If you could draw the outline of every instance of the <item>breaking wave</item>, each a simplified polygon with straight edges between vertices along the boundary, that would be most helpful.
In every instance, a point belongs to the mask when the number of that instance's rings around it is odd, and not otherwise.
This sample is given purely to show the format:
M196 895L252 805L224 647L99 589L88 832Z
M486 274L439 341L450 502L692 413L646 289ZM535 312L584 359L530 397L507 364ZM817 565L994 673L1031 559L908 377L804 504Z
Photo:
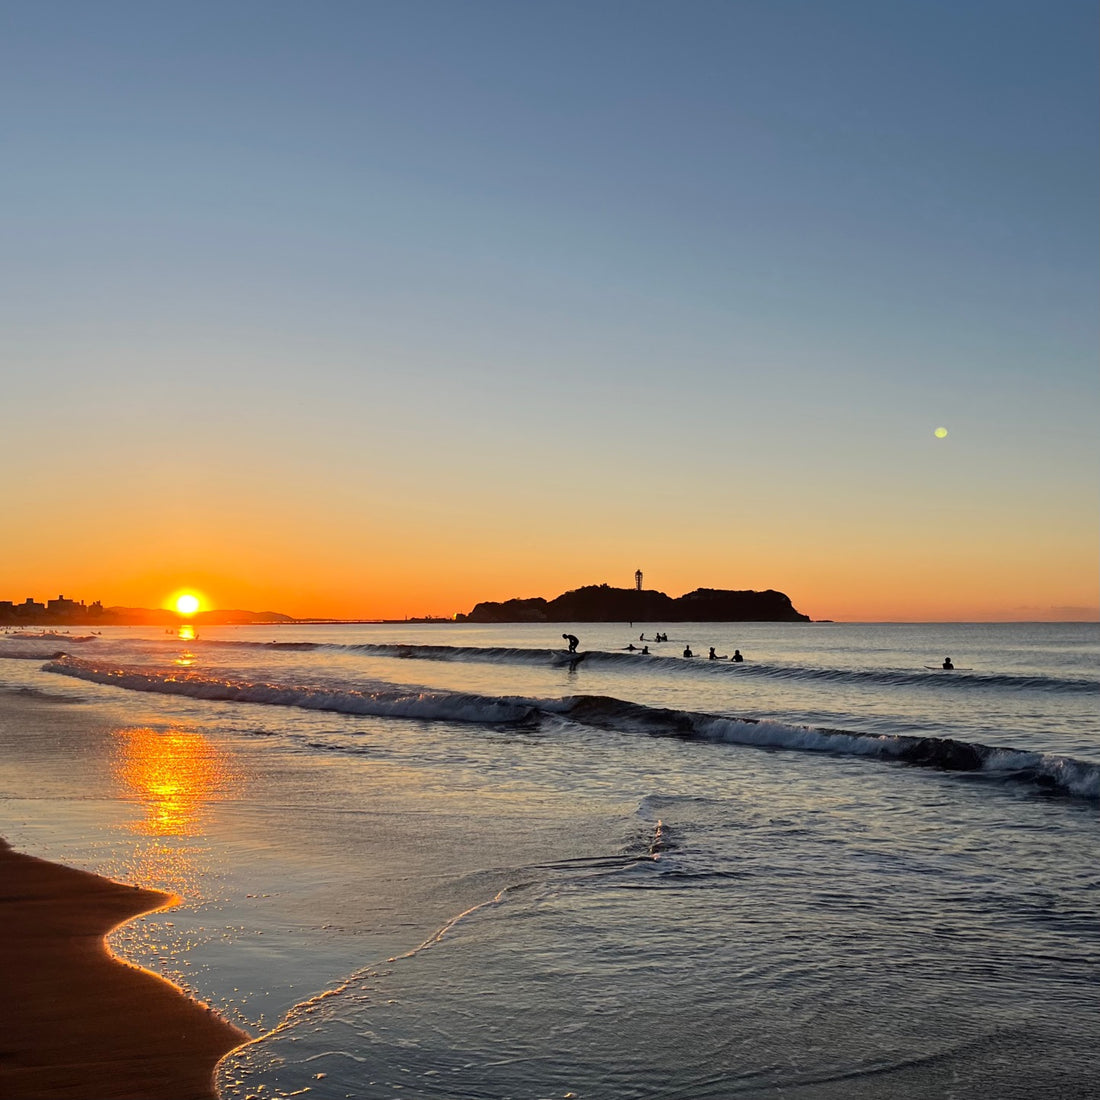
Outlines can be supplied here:
M435 692L396 689L371 691L342 690L325 687L220 679L187 672L166 672L156 670L100 667L90 662L65 655L43 666L43 670L134 691L184 696L201 700L289 706L354 715L456 721L494 724L529 721L535 714L535 708L525 701L463 693Z
M45 671L129 690L182 696L204 700L296 707L355 715L486 724L532 724L553 717L590 728L806 752L868 757L943 770L975 773L1007 781L1027 783L1041 790L1100 800L1100 765L1069 757L930 736L876 734L650 706L601 695L578 695L555 699L486 696L469 693L383 688L371 691L343 690L319 686L220 679L189 672L100 666L87 660L62 655L43 666Z

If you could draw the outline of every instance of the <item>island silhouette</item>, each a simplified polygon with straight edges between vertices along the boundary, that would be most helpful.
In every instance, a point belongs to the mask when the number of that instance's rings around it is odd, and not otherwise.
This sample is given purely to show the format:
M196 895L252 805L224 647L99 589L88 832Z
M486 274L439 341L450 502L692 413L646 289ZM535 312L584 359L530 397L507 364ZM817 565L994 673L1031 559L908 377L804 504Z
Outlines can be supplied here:
M603 584L580 587L550 600L540 597L478 603L469 614L456 616L456 621L478 623L628 622L811 622L810 617L797 611L786 594L771 589L763 591L700 588L674 599L661 591L633 588L616 588Z

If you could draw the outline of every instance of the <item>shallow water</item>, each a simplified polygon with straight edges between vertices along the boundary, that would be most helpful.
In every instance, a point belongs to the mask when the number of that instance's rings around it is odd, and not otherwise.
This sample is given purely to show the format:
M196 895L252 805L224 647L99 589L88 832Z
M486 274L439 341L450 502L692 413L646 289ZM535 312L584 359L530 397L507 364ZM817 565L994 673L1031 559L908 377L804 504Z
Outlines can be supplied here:
M5 724L3 804L8 838L33 852L182 893L182 908L137 922L118 936L119 949L172 977L263 1038L226 1061L221 1080L225 1095L487 1097L597 1097L1090 1095L1100 1029L1100 873L1098 867L1100 632L1095 624L886 625L814 624L588 624L574 628L448 624L205 629L195 642L121 628L88 642L0 638L0 692L48 732L32 738ZM679 657L685 644L747 655L744 665ZM555 654L563 629L579 634L585 658L572 669ZM646 657L623 650L660 628L672 639ZM943 744L967 747L966 770L944 770ZM948 654L960 669L950 675L935 667ZM913 743L925 746L919 765L905 759Z

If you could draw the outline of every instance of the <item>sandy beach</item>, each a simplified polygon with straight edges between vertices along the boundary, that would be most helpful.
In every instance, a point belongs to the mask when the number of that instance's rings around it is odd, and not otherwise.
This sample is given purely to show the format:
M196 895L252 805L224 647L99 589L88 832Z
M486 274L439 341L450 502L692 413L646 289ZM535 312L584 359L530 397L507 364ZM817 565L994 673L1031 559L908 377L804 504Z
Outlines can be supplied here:
M161 977L123 962L109 953L103 938L114 928L137 915L173 903L171 895L127 885L17 852L0 840L0 966L5 976L6 996L0 1000L0 1027L5 1038L0 1064L0 1097L21 1099L95 1096L101 1100L207 1100L216 1096L212 1075L219 1058L249 1037Z

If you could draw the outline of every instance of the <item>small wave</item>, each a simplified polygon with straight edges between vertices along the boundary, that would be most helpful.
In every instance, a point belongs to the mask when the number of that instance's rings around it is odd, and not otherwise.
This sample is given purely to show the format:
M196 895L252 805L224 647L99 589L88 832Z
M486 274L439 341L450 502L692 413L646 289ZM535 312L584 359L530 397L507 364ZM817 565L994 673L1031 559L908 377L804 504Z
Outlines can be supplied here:
M368 643L346 644L339 643L259 641L211 639L204 644L212 648L251 648L280 651L307 651L320 650L405 659L445 661L482 661L494 663L544 663L555 656L565 656L564 651L521 647L488 647L390 643Z
M847 669L752 663L740 667L750 675L833 682L870 683L902 687L930 687L964 691L984 689L1032 690L1071 693L1100 694L1100 683L1095 680L961 670L946 672L939 668L918 670L900 669Z
M99 637L95 634L81 635L74 635L68 632L50 631L33 632L25 631L17 631L0 635L5 641L13 642L42 641L55 643L61 641L77 643L84 643L94 641Z
M4 659L34 661L40 662L46 659L55 660L67 656L65 650L55 650L51 652L49 646L45 650L40 647L37 651L33 650L5 649L0 652L0 658Z

